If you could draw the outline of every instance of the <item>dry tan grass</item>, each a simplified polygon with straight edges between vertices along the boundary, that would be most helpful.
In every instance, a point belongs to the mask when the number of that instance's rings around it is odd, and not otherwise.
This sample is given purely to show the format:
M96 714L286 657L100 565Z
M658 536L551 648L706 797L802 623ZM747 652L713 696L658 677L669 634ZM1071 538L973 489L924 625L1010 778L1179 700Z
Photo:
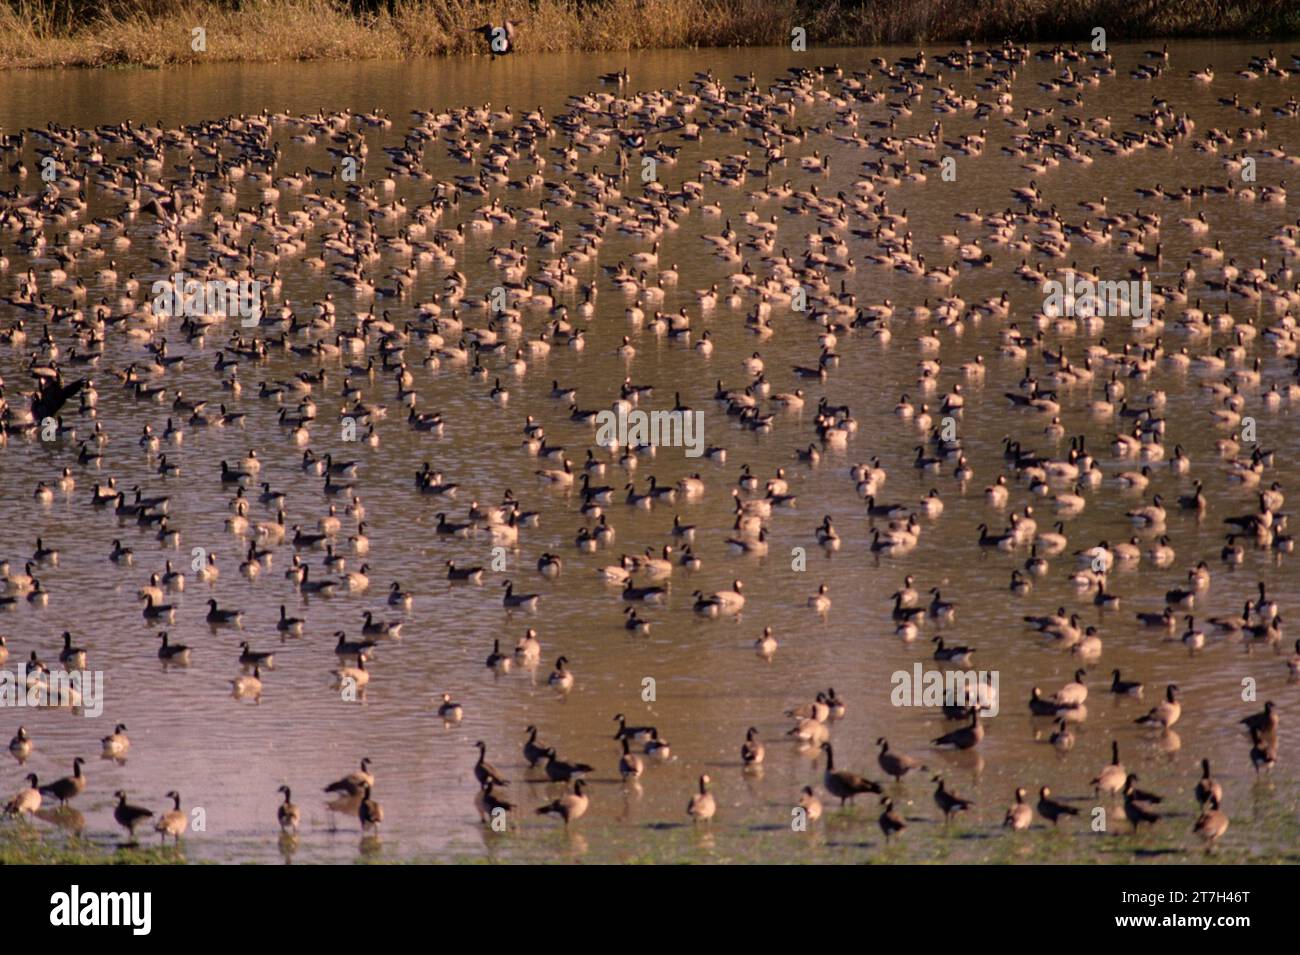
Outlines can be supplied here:
M158 66L199 62L396 58L484 52L482 40L471 32L474 27L510 18L524 21L516 43L520 52L588 51L705 46L768 45L788 42L791 26L804 26L810 42L854 44L1070 37L1086 40L1093 25L1105 25L1112 41L1160 35L1293 35L1300 30L1300 6L1263 0L969 0L650 0L360 0L351 5L341 0L133 0L0 0L0 67L141 65ZM207 51L192 50L192 28L206 29Z

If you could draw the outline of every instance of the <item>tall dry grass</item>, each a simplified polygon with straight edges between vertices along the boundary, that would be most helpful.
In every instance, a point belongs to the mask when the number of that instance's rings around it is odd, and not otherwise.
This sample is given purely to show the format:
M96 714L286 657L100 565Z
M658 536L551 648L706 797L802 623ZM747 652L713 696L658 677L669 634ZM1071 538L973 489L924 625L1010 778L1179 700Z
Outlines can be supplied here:
M523 21L517 48L523 52L778 44L787 42L792 25L804 26L812 43L855 44L970 40L1088 38L1092 26L1105 26L1112 41L1160 36L1233 35L1276 37L1300 34L1300 5L1286 0L571 0L0 0L0 67L141 65L156 66L204 61L393 58L485 52L472 28L510 18ZM206 51L193 50L190 31L198 25L206 30Z

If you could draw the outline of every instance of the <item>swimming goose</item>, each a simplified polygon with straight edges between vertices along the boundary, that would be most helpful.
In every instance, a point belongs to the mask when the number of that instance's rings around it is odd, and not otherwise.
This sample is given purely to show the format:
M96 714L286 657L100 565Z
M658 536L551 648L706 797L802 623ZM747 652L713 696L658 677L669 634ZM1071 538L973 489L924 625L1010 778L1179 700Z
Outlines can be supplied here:
M248 641L241 641L239 645L241 651L239 662L243 667L261 666L274 670L274 653L269 651L253 651Z
M548 678L548 684L559 692L568 694L573 688L575 683L574 675L568 668L568 659L564 656L560 656L556 661L555 668Z
M671 747L668 741L659 736L658 731L656 730L652 732L651 739L644 744L643 752L647 755L664 762L668 761L671 757Z
M224 626L235 626L242 629L242 622L243 612L239 610L225 609L219 609L216 599L208 598L207 605L209 609L205 619L208 624L213 627Z
M101 740L103 757L123 761L130 746L130 741L126 734L127 726L119 722L114 728L112 733Z
M182 644L173 644L169 642L169 633L161 630L158 635L161 643L157 652L160 660L167 665L188 666L190 662L190 648Z
M1169 684L1166 689L1166 699L1152 709L1148 713L1134 721L1139 725L1155 726L1166 730L1177 722L1181 715L1180 691L1177 685Z
M33 744L27 729L23 726L19 726L16 733L9 743L8 750L21 765L30 755L33 749Z
M506 589L503 598L503 606L507 609L520 609L532 612L537 610L541 598L541 594L514 594L512 581L506 580L501 584Z
M329 671L334 680L333 685L334 689L346 691L364 691L371 679L371 672L365 668L368 656L365 652L356 654L355 666L340 666ZM259 673L255 664L255 675Z
M260 668L254 664L252 675L242 674L230 681L234 698L239 699L250 697L259 703L263 686L260 676Z
M652 726L628 726L624 715L620 712L612 719L620 725L614 736L614 740L627 739L639 742L643 742L653 736L656 728Z
M452 582L466 582L478 584L482 582L484 570L481 566L465 567L457 567L454 561L448 559L446 563L447 569L447 579Z

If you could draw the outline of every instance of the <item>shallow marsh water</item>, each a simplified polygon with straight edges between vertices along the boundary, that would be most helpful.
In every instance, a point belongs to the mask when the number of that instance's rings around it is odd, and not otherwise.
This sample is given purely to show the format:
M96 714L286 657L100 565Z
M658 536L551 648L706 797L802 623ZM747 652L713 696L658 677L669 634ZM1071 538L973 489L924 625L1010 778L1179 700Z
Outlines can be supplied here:
M1298 579L1292 561L1248 549L1244 566L1230 572L1217 561L1225 516L1253 511L1254 496L1226 482L1198 377L1158 370L1145 386L1169 391L1167 446L1184 445L1212 503L1205 521L1173 514L1168 529L1179 556L1171 568L1115 573L1122 609L1104 614L1076 599L1067 551L1027 598L1011 598L1005 582L1026 555L983 554L974 544L978 523L1002 526L981 492L1002 471L1001 438L1013 433L1041 452L1064 453L1004 401L1025 368L997 357L999 320L985 319L944 340L940 397L962 362L982 353L990 367L983 387L971 386L959 431L976 476L962 492L949 473L919 478L909 465L919 434L891 413L901 392L918 396L914 325L902 318L888 347L863 334L840 339L841 364L802 414L782 414L769 436L739 431L711 399L715 380L742 387L741 357L761 350L775 392L793 388L788 366L816 362L816 338L799 317L780 316L775 339L755 345L737 313L722 305L703 321L718 345L711 359L627 325L623 298L604 281L584 353L558 348L510 386L510 404L499 409L460 371L414 368L421 410L441 410L449 424L438 440L408 431L395 405L377 450L341 442L330 426L316 425L311 448L364 461L358 484L372 541L370 594L300 601L282 575L289 549L253 584L236 572L243 550L229 533L216 464L256 447L265 461L261 479L288 493L291 519L309 525L325 510L255 384L290 376L299 364L282 356L243 372L246 428L193 432L168 455L184 467L182 478L161 480L134 441L146 421L161 429L168 407L129 398L107 373L140 353L112 334L97 378L101 416L114 430L100 474L75 467L77 492L42 510L29 495L74 455L17 440L0 451L0 520L9 528L0 554L20 568L38 533L62 551L59 566L41 572L51 603L0 617L16 662L36 648L47 660L68 628L107 677L104 717L0 709L0 731L28 725L38 750L22 769L6 756L0 780L13 789L27 770L54 779L121 721L134 741L125 765L91 759L82 809L92 841L114 843L110 793L120 788L157 810L169 788L206 810L206 830L183 843L188 859L279 862L275 787L288 782L305 816L293 861L487 861L1038 862L1194 860L1192 790L1202 756L1212 760L1234 822L1218 856L1229 861L1297 859L1296 774L1285 717L1279 768L1259 784L1234 721L1260 707L1240 700L1244 677L1293 714L1284 658L1215 639L1198 657L1135 626L1133 611L1162 609L1162 594L1205 558L1216 578L1196 617L1236 612L1264 578L1289 617ZM395 127L367 133L372 175L383 167L381 145L399 142L410 110L479 103L559 113L567 95L592 89L596 74L628 66L634 89L681 85L705 67L722 77L754 70L761 84L794 64L838 62L847 71L910 49L818 50L800 61L786 50L716 50L402 63L241 65L158 71L6 73L0 97L4 130L55 123L188 122L247 111L385 110ZM670 408L673 393L705 412L705 441L729 448L724 466L663 449L635 472L667 483L699 470L709 485L700 503L608 510L618 541L594 556L575 552L576 498L537 488L518 433L525 413L542 418L551 440L580 451L592 436L548 397L552 379L577 387L582 407L607 407L625 374L656 387L648 407ZM945 831L924 780L908 778L895 797L912 828L888 849L875 825L875 799L798 834L789 825L799 788L820 783L822 764L788 743L783 711L831 685L849 706L833 729L837 763L877 778L875 738L924 758L978 807ZM887 599L907 572L959 605L945 637L977 647L976 666L1000 671L1001 707L976 755L940 756L926 742L953 727L933 712L890 705L890 674L929 660L929 644L895 639ZM1166 79L1140 84L1125 77L1144 45L1115 47L1120 76L1084 98L1122 130L1158 95L1208 128L1245 124L1218 96L1283 103L1291 85L1230 78L1258 45L1175 43ZM1015 839L998 828L1014 787L1048 785L1086 812L1112 737L1147 787L1169 797L1173 815L1141 839L1092 834L1083 823ZM958 180L890 189L890 207L906 210L917 247L934 263L952 260L939 243L958 209L1004 209L1025 173L998 149L1010 137L1000 118L944 117L945 139L986 126L991 140L981 160L959 160ZM527 812L517 832L486 831L473 811L475 739L512 781L508 797L530 810L555 794L538 773L527 783L520 748L529 722L567 758L593 763L592 812L568 832ZM1031 636L1020 616L1079 605L1106 640L1075 751L1059 758L1023 704L1035 684L1049 691L1068 681L1077 661ZM495 503L509 487L542 519L510 559L508 577L544 597L539 614L506 614L496 573L481 587L447 587L443 561L489 563L489 540L447 542L433 535L435 511L458 518L471 499ZM1217 158L1178 151L1062 168L1038 177L1047 199L1075 220L1075 203L1108 195L1120 210L1139 206L1134 187L1224 181ZM594 568L667 542L674 510L700 527L698 580L676 570L669 604L642 611L655 625L645 639L626 634L617 591L596 579ZM913 502L935 486L948 505L907 558L877 560L848 466L878 455L891 474L883 498ZM185 565L195 545L218 552L223 574L212 589L190 580L170 634L196 651L192 668L163 672L133 592L166 557ZM365 701L346 704L327 686L335 628L357 635L363 609L393 617L382 598L391 580L416 594L400 640L379 648ZM729 557L730 488L743 463L764 479L784 465L799 506L774 514L768 559ZM174 553L86 505L92 481L110 476L170 496L182 546ZM1167 221L1203 208L1238 263L1277 256L1268 237L1294 213L1212 198L1159 206ZM387 816L381 844L362 851L354 819L330 832L320 787L352 770L369 755ZM718 225L693 213L665 242L660 261L681 263L681 283L662 306L669 313L732 270L706 257L699 236ZM617 780L613 713L658 726L675 753L629 790ZM791 457L811 436L812 404L819 395L850 406L862 426L847 448L811 469ZM1106 484L1069 525L1070 550L1131 535L1124 512L1142 499ZM970 303L1010 290L1022 319L1041 307L1041 295L1010 273L1019 258L999 252L995 269L964 271L954 289ZM1254 393L1248 406L1287 486L1300 445L1293 409L1265 412ZM229 698L240 638L278 655L259 706ZM1186 693L1176 753L1131 724L1172 680ZM508 647L530 625L544 644L542 669L496 677L482 665L495 637ZM845 279L861 303L916 304L918 283L862 267ZM691 612L690 591L723 588L743 578L750 601L739 621L702 621ZM1085 433L1107 474L1132 467L1105 452L1113 427L1089 419L1082 388L1061 412L1069 433ZM862 153L836 145L826 180L790 168L779 176L834 192L858 178ZM341 319L353 311L344 290L292 264L284 269L284 296L305 303L334 290ZM483 264L488 247L516 237L504 231L467 241L458 259L474 294L497 282ZM415 495L410 476L427 459L463 487L457 503L437 504ZM712 775L720 811L707 831L693 831L682 811L701 771ZM218 401L210 365L215 335L202 356L167 378L167 387ZM1197 239L1168 224L1153 280L1173 284ZM697 159L747 149L739 135L730 146L688 144L663 179L695 178ZM1030 61L1016 86L1016 106L1051 106L1055 96L1033 86L1057 67ZM244 632L210 632L202 620L207 596L245 611ZM762 776L741 773L738 747L752 724L769 746ZM1112 667L1147 683L1147 703L1124 702L1103 692ZM561 701L544 684L557 654L570 658L578 688ZM280 643L273 626L280 603L308 621L305 637ZM832 558L817 549L812 529L830 513L846 543ZM287 168L329 165L323 150L286 140ZM465 722L446 729L433 710L445 690L465 706ZM26 388L24 351L0 350L0 375ZM773 663L759 661L750 645L767 624L781 643ZM1300 143L1298 120L1268 117L1274 145ZM114 536L136 549L136 567L123 571L105 560ZM1131 263L1110 251L1078 258L1119 278ZM563 575L546 582L532 568L543 550L562 554ZM743 189L708 191L733 217L751 206ZM816 222L783 222L782 243L796 253ZM804 603L823 580L835 604L823 622ZM611 236L599 260L611 265L642 247ZM118 255L120 271L161 278L145 256ZM427 153L437 178L466 173L436 148ZM1170 500L1190 485L1162 471L1152 484ZM1207 89L1184 77L1209 61L1222 77ZM625 333L639 348L630 370L612 351ZM925 132L935 116L919 108L898 132ZM1013 505L1035 504L1044 527L1051 506L1013 487ZM1288 363L1265 353L1265 380L1286 378ZM1260 160L1260 183L1286 178L1288 167ZM366 399L393 404L391 382L367 385ZM399 181L397 196L424 202L428 187ZM791 570L793 546L808 548L807 571ZM644 678L655 680L656 701L641 701ZM955 87L975 96L972 77L952 76ZM441 281L422 275L418 302ZM800 123L829 114L804 106ZM1086 335L1064 343L1078 356Z

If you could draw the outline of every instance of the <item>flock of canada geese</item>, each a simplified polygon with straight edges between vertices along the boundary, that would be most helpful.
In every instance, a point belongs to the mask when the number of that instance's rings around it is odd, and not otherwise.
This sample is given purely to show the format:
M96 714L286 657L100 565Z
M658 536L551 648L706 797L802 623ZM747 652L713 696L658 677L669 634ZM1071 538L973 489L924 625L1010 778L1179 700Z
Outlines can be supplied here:
M971 667L976 649L944 635L962 609L906 566L922 534L941 535L958 561L987 554L1012 560L1010 577L986 582L1013 607L1008 623L1078 659L1073 679L1027 700L1058 753L1068 754L1097 694L1138 702L1125 718L1173 750L1189 695L1103 666L1117 612L1196 657L1228 643L1253 654L1259 682L1300 679L1300 640L1290 656L1277 578L1292 551L1283 446L1300 392L1300 283L1293 274L1300 226L1284 223L1298 102L1283 79L1300 67L1270 52L1240 64L1220 107L1240 117L1234 128L1200 128L1183 100L1221 73L1174 69L1167 52L967 47L870 61L862 71L802 63L771 80L700 72L681 86L640 90L625 68L552 113L487 104L415 112L404 122L383 112L247 113L174 126L134 122L0 131L0 361L1 461L56 462L6 513L15 523L1 568L5 609L32 608L0 640L0 660L55 706L52 673L96 668L97 643L143 636L97 632L93 606L79 632L46 633L40 610L77 601L75 580L51 581L68 537L53 539L44 517L69 500L87 525L116 528L103 573L120 576L162 666L214 670L242 702L276 692L273 641L315 644L280 665L316 666L344 698L383 683L385 648L422 639L402 626L411 607L457 586L491 585L509 635L482 650L487 669L537 668L561 697L585 678L546 619L566 576L596 573L608 585L630 639L671 625L653 618L683 589L699 618L745 620L747 558L787 559L775 537L846 559L896 566L900 585L870 624L916 646L916 659L941 668ZM942 822L961 814L1016 831L1064 823L1092 806L1056 797L1049 781L1013 790L1006 814L986 815L931 766L937 754L899 752L880 734L873 772L855 773L833 730L865 688L826 690L827 675L787 674L808 700L792 706L782 748L754 727L734 743L747 774L792 744L824 760L817 782L787 796L810 827L860 796L871 797L885 841L906 836L909 777L926 779ZM478 741L473 806L485 826L519 828L539 814L575 825L593 805L589 774L614 770L631 786L658 761L693 759L655 726L618 723L605 764L560 757L539 714L521 737L525 772L555 788L546 802L524 802ZM667 347L715 389L695 396L712 439L691 475L670 483L642 473L678 450L595 444L597 412L652 406L655 386L637 377L639 352ZM363 498L381 443L405 428L428 442L406 472L408 507L437 513L436 537L484 543L482 563L437 562L422 580L373 579L389 542L369 535ZM1124 763L1116 723L1097 730L1116 740L1090 788L1135 831L1183 808L1209 848L1225 835L1233 809L1205 759L1195 789L1158 796ZM1151 281L1152 321L1042 312L1042 284L1069 269L1082 280ZM261 315L159 313L150 288L180 271L200 281L261 282ZM836 389L844 343L916 352L916 374L884 405ZM96 792L84 753L43 753L72 774L25 779L6 812L50 821ZM515 384L550 380L549 405L529 406L513 439L440 410L432 395L454 387L506 410ZM225 511L236 567L211 551L191 567L186 526L170 514L171 488L181 484ZM1133 195L1107 195L1108 172L1163 153L1212 157L1223 169L1215 181L1151 182ZM384 822L376 764L367 758L312 800L371 834ZM1281 704L1268 700L1221 716L1240 731L1241 765L1263 776L1278 762ZM517 491L485 504L436 440L450 434L500 445L496 463ZM152 798L115 792L112 816L133 840L142 826L178 843L189 829L181 793ZM856 512L804 520L792 470L835 467L861 498ZM1006 385L1000 455L962 446L962 412L989 376ZM557 351L616 353L626 376L589 393L552 377L547 358ZM933 749L975 750L992 726L985 699L947 699ZM1013 158L1024 174L993 207L968 207L960 185L987 152ZM278 619L254 619L231 600L184 598L234 574L281 593ZM1127 525L1100 542L1071 536L1071 523L1098 495L1133 494ZM905 206L924 190L950 189L951 232L914 238ZM284 438L235 460L214 460L204 435L252 423ZM1130 608L1114 584L1134 568L1153 575L1183 565L1161 605ZM1195 611L1246 561L1256 568L1237 614L1205 618ZM321 778L266 793L266 826L294 837L305 816L292 799ZM735 460L739 440L790 441L789 463L766 477ZM486 569L489 547L520 552L537 544L537 589ZM725 822L727 807L706 771L681 803L693 823ZM1138 115L1109 115L1106 89L1163 79ZM1269 256L1246 261L1229 246L1234 219L1268 228ZM239 648L176 643L168 626L196 615ZM944 359L963 334L995 325L997 351L959 364ZM945 499L983 494L987 519L977 527L944 524ZM619 535L625 508L669 514L655 541ZM991 268L1004 275L1006 292L977 302L962 298L963 275ZM1062 208L1042 198L1053 178L1097 184L1093 199ZM451 688L428 705L447 726L483 724ZM729 523L698 527L689 512L705 495L731 497ZM1069 574L1075 604L1034 609L1034 588ZM759 623L753 666L779 665L784 635ZM915 435L913 457L875 454L873 436L891 428ZM798 598L812 618L833 618L835 593L815 582ZM542 527L540 497L564 500L575 530ZM18 727L8 750L20 766L43 749L39 734ZM1128 261L1128 274L1097 274L1081 258L1103 252ZM694 291L677 287L685 259L717 277ZM129 728L119 723L102 742L105 757L125 759ZM573 424L594 426L586 447L562 447L553 436ZM1195 526L1223 532L1213 551L1184 550ZM124 461L146 461L155 478L143 484L115 478ZM1183 444L1210 429L1218 457L1193 458ZM301 473L290 488L261 476L268 460ZM907 294L869 299L849 290L887 281ZM371 595L342 612L304 599ZM206 369L207 388L176 385L181 369ZM1194 401L1166 418L1167 385ZM612 237L637 250L611 262L601 248ZM943 125L973 118L980 129L950 139ZM1089 446L1084 425L1113 432L1108 447ZM309 302L299 294L303 275L329 291ZM731 557L706 560L700 543L725 544ZM680 225L703 221L703 237L677 238ZM1198 240L1184 261L1170 262L1169 248ZM941 179L944 157L957 159L957 183Z

